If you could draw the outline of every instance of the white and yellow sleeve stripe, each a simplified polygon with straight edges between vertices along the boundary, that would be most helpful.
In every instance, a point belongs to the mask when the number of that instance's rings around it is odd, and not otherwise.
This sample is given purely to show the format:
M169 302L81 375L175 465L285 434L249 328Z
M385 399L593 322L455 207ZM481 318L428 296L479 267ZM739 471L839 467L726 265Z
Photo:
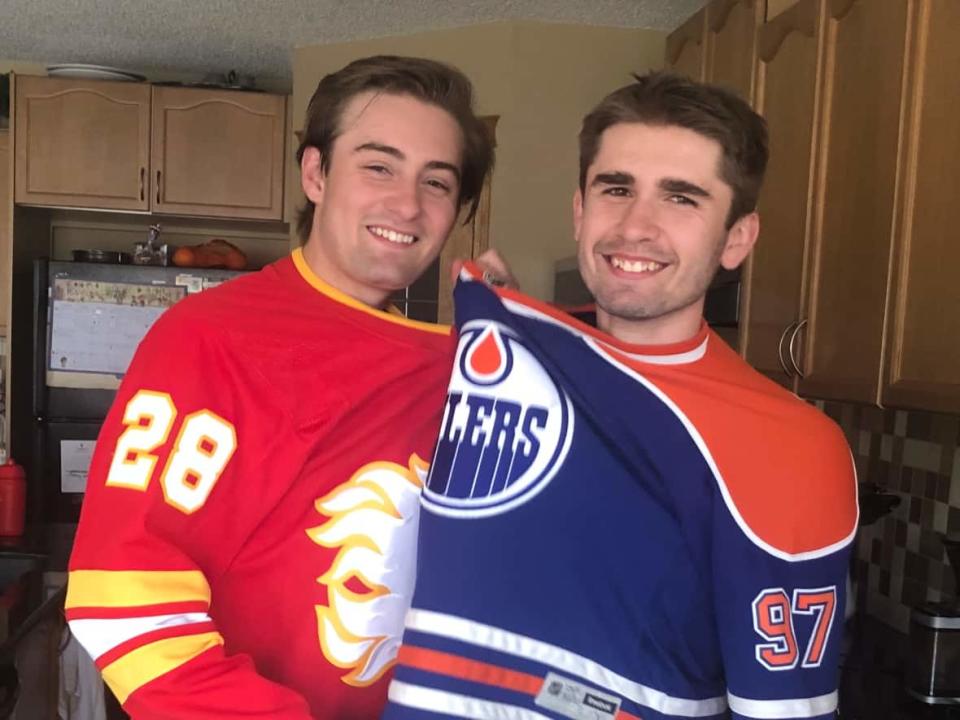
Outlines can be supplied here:
M206 611L210 602L210 586L200 571L126 571L80 570L69 573L66 613L70 629L100 668L104 678L122 704L133 691L224 642Z

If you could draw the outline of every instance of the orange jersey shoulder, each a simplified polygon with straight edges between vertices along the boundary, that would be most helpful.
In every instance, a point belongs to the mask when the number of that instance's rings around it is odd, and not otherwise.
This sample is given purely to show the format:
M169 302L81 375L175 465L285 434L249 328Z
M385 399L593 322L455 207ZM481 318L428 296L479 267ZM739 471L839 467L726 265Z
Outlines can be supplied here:
M723 498L742 530L756 543L776 555L798 560L823 555L852 540L858 517L855 470L850 449L839 427L821 412L750 368L712 332L708 350L701 362L679 374L666 369L644 369L689 420L702 442L705 455L711 461Z

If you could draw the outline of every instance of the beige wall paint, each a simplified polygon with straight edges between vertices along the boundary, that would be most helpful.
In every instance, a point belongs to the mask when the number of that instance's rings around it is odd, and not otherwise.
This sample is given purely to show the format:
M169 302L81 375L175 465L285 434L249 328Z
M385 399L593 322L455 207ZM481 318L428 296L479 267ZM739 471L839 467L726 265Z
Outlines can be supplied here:
M576 186L577 168L576 137L582 115L607 92L629 81L629 73L663 65L665 34L655 31L522 22L504 22L364 41L298 48L294 52L293 124L299 129L311 94L322 76L357 58L380 53L417 55L450 62L464 71L476 85L479 114L501 116L497 128L498 154L492 194L491 245L501 251L514 268L523 287L529 294L548 299L552 296L553 262L574 252L571 227L571 198ZM295 205L303 201L299 192L288 193Z
M508 258L526 290L545 299L552 299L555 262L576 252L572 229L572 198L578 179L578 153L577 138L582 118L605 94L631 81L630 73L662 66L665 52L665 34L656 31L531 23L516 24L514 71L515 75L514 122L517 137L513 147L503 149L500 155L513 154L510 170L496 176L495 183L500 183L506 200L495 220L493 242Z

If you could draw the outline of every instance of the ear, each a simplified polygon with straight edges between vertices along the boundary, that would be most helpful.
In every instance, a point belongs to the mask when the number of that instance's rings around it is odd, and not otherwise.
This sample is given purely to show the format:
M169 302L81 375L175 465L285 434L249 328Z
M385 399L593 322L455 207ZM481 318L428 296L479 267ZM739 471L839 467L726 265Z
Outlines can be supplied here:
M720 258L720 263L723 268L731 270L739 266L746 258L753 248L759 233L759 216L757 212L752 212L738 219L727 233L725 245Z
M321 202L326 178L322 168L322 156L318 148L308 147L304 149L301 161L301 184L305 196L316 205Z
M575 192L573 198L573 216L574 236L576 241L579 242L580 232L583 215L583 195L579 187Z

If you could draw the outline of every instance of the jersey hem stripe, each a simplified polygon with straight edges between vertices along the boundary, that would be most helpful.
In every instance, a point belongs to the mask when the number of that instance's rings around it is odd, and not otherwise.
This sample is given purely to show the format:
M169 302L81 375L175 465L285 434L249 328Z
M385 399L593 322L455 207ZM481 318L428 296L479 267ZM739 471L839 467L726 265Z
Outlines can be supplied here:
M223 644L223 639L216 631L203 634L166 638L138 648L102 668L102 674L122 706L130 694L160 676L182 665L210 649Z
M393 679L388 691L388 697L390 702L420 710L474 720L550 720L549 716L517 706L474 698L464 695L413 685Z
M590 659L560 647L496 627L475 622L465 618L413 608L407 614L406 627L411 630L455 640L537 662L576 676L638 704L664 714L686 717L708 717L720 714L728 707L725 696L702 699L677 698L624 677Z
M781 700L758 700L740 697L728 692L729 707L732 711L743 716L760 720L792 720L796 718L813 718L832 713L836 710L838 703L838 691L810 698L785 699Z
M545 681L544 677L494 665L435 650L408 645L402 645L397 660L398 664L411 668L480 684L488 685L535 697L540 693ZM641 720L636 716L620 708L616 716L618 720Z

